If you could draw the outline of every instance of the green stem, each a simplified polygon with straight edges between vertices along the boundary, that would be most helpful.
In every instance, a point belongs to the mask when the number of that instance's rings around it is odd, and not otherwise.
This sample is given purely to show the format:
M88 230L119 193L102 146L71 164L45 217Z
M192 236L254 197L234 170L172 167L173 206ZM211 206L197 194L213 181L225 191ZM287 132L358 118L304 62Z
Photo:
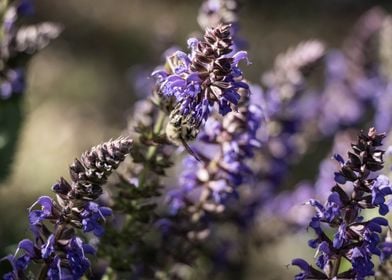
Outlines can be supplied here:
M163 132L164 125L166 118L166 114L162 111L160 111L153 129L153 137L157 135L161 135ZM153 145L148 148L146 157L147 161L151 161L154 157L156 154L158 149L158 145ZM149 170L148 165L145 165L144 169L140 175L139 186L143 187L147 174Z
M48 264L45 263L41 268L39 273L38 280L43 280L47 279L47 273L49 268Z
M162 111L160 111L158 116L157 121L153 129L153 134L154 136L162 134L163 130L163 125L165 121L166 117L166 114ZM149 147L147 154L147 159L150 160L155 156L158 146L156 145Z
M340 255L335 262L333 266L331 277L332 278L336 277L339 271L341 260L342 257Z

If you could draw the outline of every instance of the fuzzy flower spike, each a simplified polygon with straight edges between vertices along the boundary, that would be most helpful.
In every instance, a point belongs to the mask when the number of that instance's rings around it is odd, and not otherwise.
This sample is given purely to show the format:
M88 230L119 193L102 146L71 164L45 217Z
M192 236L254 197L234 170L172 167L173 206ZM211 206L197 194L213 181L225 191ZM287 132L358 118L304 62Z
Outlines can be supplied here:
M95 254L95 249L78 237L77 230L94 233L95 236L101 237L104 232L102 223L112 212L110 208L104 207L93 201L102 194L102 186L112 172L125 158L130 151L132 141L128 139L119 139L96 146L82 155L81 160L76 159L70 167L71 184L62 177L58 183L53 185L52 190L56 193L57 201L48 196L42 196L29 208L29 218L30 228L34 236L34 241L26 239L21 241L15 254L5 258L11 263L12 271L4 275L3 279L9 280L26 279L26 270L32 262L42 264L41 270L38 277L33 279L48 279L52 280L63 279L79 279L88 271L90 264L86 254Z
M368 133L361 133L356 143L352 145L352 151L348 152L349 159L345 162L342 156L334 155L341 167L339 171L334 174L336 183L333 187L325 205L314 199L309 200L308 204L315 208L316 212L308 226L313 229L318 237L309 241L309 246L317 250L316 264L322 271L315 269L302 259L296 259L291 263L301 268L302 272L295 277L296 280L311 279L355 279L360 280L366 277L374 275L374 265L372 261L372 255L381 256L379 236L383 226L388 226L388 221L382 217L376 217L366 221L361 215L362 209L378 208L380 215L386 215L389 209L385 204L385 196L392 194L392 187L387 177L383 175L376 176L371 173L381 170L384 166L383 151L379 149L386 134L377 134L375 129L371 128ZM340 266L342 259L346 259L352 267L341 273ZM335 232L332 239L327 233L330 228Z
M57 24L49 22L44 22L26 26L22 25L23 20L34 13L33 0L15 0L13 1L2 1L2 7L0 7L0 18L1 22L0 27L0 101L5 100L23 93L25 89L25 79L27 62L33 55L48 45L53 40L59 36L62 30L61 26Z
M166 128L166 133L169 140L178 145L195 139L199 132L201 126L208 118L214 105L217 105L220 114L224 115L236 109L240 98L240 89L248 89L248 85L242 81L242 73L238 66L239 61L247 58L247 53L243 51L232 53L233 42L229 25L221 25L215 28L206 30L203 40L189 39L188 44L191 50L190 54L178 51L168 57L165 68L153 72L157 85L157 94L169 110L169 121Z

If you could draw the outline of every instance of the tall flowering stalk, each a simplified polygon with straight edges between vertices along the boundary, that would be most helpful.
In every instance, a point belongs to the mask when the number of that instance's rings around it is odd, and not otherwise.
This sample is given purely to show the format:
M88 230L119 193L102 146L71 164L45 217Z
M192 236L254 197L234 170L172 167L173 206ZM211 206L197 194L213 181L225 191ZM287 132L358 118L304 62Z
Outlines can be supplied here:
M204 1L199 13L198 21L201 27L206 29L203 41L189 40L192 51L189 62L190 69L198 73L201 83L200 92L209 105L217 104L220 116L215 113L208 120L199 138L202 145L196 146L198 158L190 157L185 158L184 171L180 179L180 187L169 192L169 201L171 212L175 215L182 215L189 216L193 223L200 222L197 231L192 230L188 231L188 237L193 239L205 238L208 230L203 223L206 217L206 213L219 213L224 210L226 201L229 197L237 194L236 188L243 183L245 174L251 172L245 162L246 158L253 156L253 148L259 144L255 137L262 115L258 106L249 103L249 87L238 67L238 62L243 59L248 59L245 51L237 51L238 46L234 40L237 30L232 28L233 24L237 24L237 15L238 3L234 1ZM209 153L204 153L204 144ZM210 114L208 109L205 114Z
M131 151L132 140L120 138L97 146L84 153L80 160L76 159L70 167L71 184L62 177L52 188L58 198L55 200L48 196L42 196L29 208L29 218L30 228L34 236L33 240L26 239L21 241L15 254L7 257L12 266L13 271L4 275L3 279L25 279L28 275L26 271L31 263L41 264L41 269L36 279L79 279L89 270L90 263L86 255L95 253L95 249L80 238L78 231L91 232L98 237L103 236L102 222L112 213L111 209L100 205L96 201L102 193L102 186L115 168L124 160L126 155Z
M374 105L374 122L377 129L387 131L392 127L389 116L390 102L390 88L387 84L381 72L372 48L374 44L383 22L384 30L381 35L381 41L380 46L383 50L383 64L388 65L388 42L387 38L388 19L380 8L373 8L364 14L356 24L344 43L342 50L333 50L326 53L325 60L325 73L324 84L319 96L310 96L314 101L305 99L299 102L303 104L298 108L313 108L313 112L307 116L307 128L303 137L322 140L325 147L327 142L320 137L335 135L333 149L340 150L350 139L348 127L358 126L364 121L363 117L373 114L369 108L369 104ZM297 230L306 222L310 212L300 205L306 197L311 196L322 200L328 196L330 183L333 179L330 172L334 167L329 158L329 153L325 160L320 164L318 178L312 183L299 183L294 191L287 191L270 200L263 209L262 222L280 216L279 220L286 222L286 226L279 225L283 233L288 229ZM300 166L308 163L308 158L303 162L299 162ZM272 230L273 236L276 236L276 231ZM313 178L305 178L309 182ZM281 204L286 207L276 207ZM385 66L383 72L386 77ZM294 173L300 169L294 169Z
M308 203L316 209L316 213L312 218L309 226L316 232L316 238L309 241L309 246L317 250L317 257L316 264L322 271L315 269L302 259L296 259L291 263L301 268L302 272L296 276L296 280L306 279L364 279L368 276L374 275L374 265L372 261L372 255L381 255L379 234L382 230L382 226L387 226L388 222L385 218L377 217L366 221L361 214L363 209L378 208L380 215L386 215L389 210L385 202L385 196L392 194L392 187L386 176L382 175L374 176L373 173L382 169L384 165L383 157L384 151L380 149L385 134L377 134L375 129L371 128L367 133L361 132L356 143L352 144L352 151L348 152L348 160L344 161L343 157L337 154L335 158L342 167L335 174L336 185L332 187L331 192L324 206L318 200L311 199ZM343 258L351 263L351 268L345 271L340 271ZM329 238L328 229L334 229L333 239Z
M176 234L178 243L182 244L183 252L189 257L180 259L171 267L180 266L179 262L187 265L194 263L196 258L203 256L211 260L215 263L216 259L207 242L221 241L220 234L212 233L214 227L220 225L219 220L224 217L228 207L232 204L238 202L239 190L240 186L250 181L253 175L248 162L254 155L254 150L259 147L260 143L256 136L257 132L264 117L260 104L255 104L250 92L246 86L238 90L240 97L237 106L237 110L221 114L213 113L201 131L196 142L192 147L199 158L189 156L184 159L183 170L179 180L179 186L171 189L168 194L168 200L171 216L168 217L168 229L172 236ZM230 45L233 50L230 55L236 56L236 50L240 48L237 38L236 5L236 1L205 1L199 13L199 24L207 29L206 35L210 26L218 26L223 23L231 23ZM238 81L244 84L248 82L238 77ZM231 16L222 16L231 12ZM229 6L232 10L226 10Z
M311 69L317 66L325 54L325 47L323 43L317 40L312 40L303 42L296 46L277 56L273 69L267 72L261 77L266 89L265 93L266 113L269 120L266 124L266 129L260 132L261 138L266 140L257 159L261 185L274 191L281 186L282 181L289 169L290 164L300 154L304 152L305 125L311 121L312 111L315 106L310 105L306 106L306 114L304 114L304 109L300 106L305 94L308 90L307 75Z
M231 112L222 118L217 116L211 117L201 133L197 143L193 147L199 156L200 160L189 156L184 159L183 171L179 179L179 186L171 189L168 194L168 200L170 213L166 229L169 233L167 239L172 239L176 236L175 248L182 247L180 258L170 266L192 265L196 259L203 257L214 263L213 272L219 270L229 256L222 253L230 247L235 247L237 244L228 244L216 229L226 223L233 223L234 227L238 221L228 218L227 211L239 202L240 186L251 182L254 176L248 162L253 158L255 150L259 147L260 143L256 136L257 131L262 121L263 115L260 107L251 103L247 95L239 104L238 112Z
M232 53L231 47L232 43L229 25L207 30L202 40L190 39L191 54L177 51L167 57L166 64L163 68L157 70L152 74L156 79L156 88L150 102L141 101L151 110L144 120L132 128L140 135L133 152L133 162L129 166L128 172L121 176L123 181L118 183L119 191L114 201L114 209L118 211L125 223L120 222L119 228L109 231L106 241L101 244L104 251L110 255L112 269L119 275L123 272L127 271L134 275L151 277L155 274L163 273L162 269L167 265L169 257L176 258L179 254L175 252L165 244L158 245L149 243L144 240L146 235L153 234L159 228L164 231L167 227L168 220L159 218L155 201L162 186L162 178L167 168L171 166L172 150L171 143L186 146L193 156L198 157L188 146L187 141L193 140L197 135L210 115L212 109L216 104L220 113L225 115L237 107L241 88L247 88L247 84L241 81L241 72L237 65L240 59L247 57L244 52ZM148 256L150 251L158 246L157 250L166 252L166 258L152 258ZM124 249L119 252L118 248L120 244ZM129 237L128 242L123 241L125 236ZM165 239L165 232L161 238Z
M18 0L10 1L4 0L0 2L0 138L5 140L5 145L1 145L0 150L0 181L6 178L10 170L16 148L19 132L23 118L22 115L22 106L20 98L26 87L26 78L27 64L31 57L47 45L61 33L61 26L48 22L39 23L31 25L22 25L22 21L32 15L34 11L32 0Z
M230 25L221 25L207 30L202 40L189 39L190 54L178 51L168 55L165 66L153 72L156 82L156 86L152 100L156 107L146 101L142 103L152 109L150 116L135 127L140 139L133 150L133 162L130 166L134 171L124 175L119 185L120 189L113 207L121 213L119 229L110 230L106 240L101 245L110 257L111 262L110 266L118 276L128 272L137 277L156 277L160 278L176 274L172 271L177 262L188 263L194 260L190 251L196 247L188 240L184 240L180 237L184 231L184 223L186 228L185 233L189 233L186 219L182 219L177 223L173 223L173 219L160 218L154 202L162 185L162 176L171 163L172 150L170 143L186 147L193 157L204 162L204 155L196 153L188 147L187 141L194 140L203 126L215 108L226 117L238 108L242 93L246 99L248 85L242 81L242 73L238 67L239 61L246 58L246 52L232 52L233 45ZM155 235L158 228L162 239L158 243L144 240L149 236ZM155 258L150 257L153 249L165 255L157 253ZM175 237L168 240L168 232L172 232ZM158 160L167 164L160 165ZM120 245L124 250L117 250Z
M379 65L379 61L377 57L377 53L374 49L374 41L376 40L383 25L386 15L385 11L379 7L374 7L361 16L354 26L352 31L348 37L343 43L342 50L347 60L347 80L355 95L366 100L373 97L378 92L380 85L382 89L383 84L379 77L380 73Z
M235 173L241 180L227 182L229 193L220 190L224 212L211 217L212 221L210 227L212 232L211 237L203 243L209 259L214 262L213 274L227 273L223 275L241 275L246 267L247 257L250 252L248 249L254 240L252 233L256 222L257 213L279 184L279 182L288 171L288 163L300 149L298 147L302 140L297 137L302 135L301 126L303 125L305 116L296 113L296 103L306 88L306 76L309 70L319 62L324 53L324 45L318 41L309 41L291 49L277 58L274 69L264 76L268 85L264 93L257 85L252 85L250 99L243 109L248 111L248 116L253 115L256 126L252 127L252 120L245 123L244 118L242 135L249 135L253 131L251 150L253 152L245 157L240 156L242 164L235 168L241 172ZM230 236L226 234L216 233L220 228L226 228L238 234ZM205 134L216 133L218 138L230 133L210 129ZM241 149L235 149L232 154L241 154ZM291 95L286 95L287 91L292 91ZM226 144L222 143L223 151ZM223 124L228 119L223 118Z
M383 82L384 82L385 90L378 93L378 98L374 101L376 110L375 115L375 125L377 129L383 130L387 130L392 127L392 119L389 113L390 109L392 105L392 93L391 95L392 87L392 55L391 50L392 42L391 38L392 32L392 18L390 15L385 17L380 31L379 38L379 48L380 70Z
M374 109L378 116L388 102L388 95L385 80L382 76L381 68L375 55L374 45L381 29L385 18L386 17L384 11L377 7L369 10L357 21L349 35L344 41L341 49L330 51L326 60L326 68L325 83L319 103L316 116L319 130L325 135L331 135L336 131L340 130L346 127L357 125L363 121L363 116L369 113L369 103L374 105ZM376 121L375 125L377 129L388 130L388 123L385 117L385 125L380 125L382 121Z
M276 186L280 186L292 163L297 161L301 165L301 156L309 150L309 140L316 141L321 140L323 135L328 136L349 126L358 125L363 121L363 116L369 113L369 103L380 101L380 104L375 105L375 112L388 107L388 94L384 94L384 98L377 98L384 89L384 84L380 79L376 63L370 57L372 44L385 16L382 10L375 8L364 14L355 26L353 31L344 42L342 50L325 51L324 45L317 41L311 41L300 44L297 48L293 48L286 53L278 56L275 63L275 69L263 75L262 80L266 88L266 102L270 120L267 124L267 132L268 140L258 162L261 167L261 182L275 192ZM323 87L319 90L310 90L307 86L307 74L323 57L325 64L325 81ZM377 127L388 128L384 118L377 122ZM387 115L385 109L383 116ZM302 64L307 61L311 62Z
M300 134L298 143L303 144L303 139L312 139L312 141L323 141L323 147L330 141L325 137L335 135L333 149L339 149L350 140L348 127L360 126L366 116L372 115L369 104L374 105L374 122L377 129L387 131L391 128L389 115L390 103L390 90L382 76L372 49L383 22L384 29L386 34L388 24L384 12L378 8L373 8L364 14L355 25L352 31L344 42L342 49L327 51L325 57L325 66L324 85L320 92L309 94L308 98L299 100L295 112L301 112L300 116L304 117L307 125L304 133ZM320 165L318 178L312 183L300 183L294 191L286 191L266 203L267 207L263 208L263 217L269 217L269 219L276 219L275 215L280 216L291 229L298 229L307 219L309 211L300 206L306 196L312 196L318 199L323 199L328 195L329 185L331 178L329 171L334 168L329 159L329 153L326 158ZM386 54L388 49L386 37L384 33L380 46ZM271 138L267 145L279 146ZM384 64L389 64L385 53L382 60ZM299 165L308 164L308 158L303 161L299 161ZM279 170L283 171L282 164L277 164ZM286 207L276 207L283 203ZM282 226L283 232L289 228ZM307 114L301 113L306 108ZM294 155L294 159L299 160L298 156ZM295 168L293 174L300 170ZM306 178L307 182L314 179ZM277 231L272 231L275 237ZM284 164L288 164L287 159Z
M112 190L110 204L114 211L114 221L107 225L107 231L100 244L100 256L109 261L107 272L121 278L131 275L137 278L143 277L152 278L160 267L161 257L158 246L151 243L152 239L146 240L149 236L160 235L158 220L157 202L163 187L162 179L166 174L168 168L172 166L173 146L165 137L165 122L167 117L165 113L159 110L160 99L153 100L149 99L136 102L135 110L128 124L128 133L136 139L131 153L132 158L127 161L123 169L118 172L118 180L111 185ZM151 256L151 251L156 250L155 257Z

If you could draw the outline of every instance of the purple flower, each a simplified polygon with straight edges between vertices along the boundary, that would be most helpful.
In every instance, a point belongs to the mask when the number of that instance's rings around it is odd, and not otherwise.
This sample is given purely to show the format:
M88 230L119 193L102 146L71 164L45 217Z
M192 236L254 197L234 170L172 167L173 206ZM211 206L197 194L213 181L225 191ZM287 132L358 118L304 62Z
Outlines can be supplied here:
M389 208L388 207L385 203L385 196L392 194L392 188L389 181L388 177L384 175L379 175L374 182L371 188L372 190L372 204L376 206L379 206L379 212L381 215L385 215L389 212Z
M70 269L70 268L61 266L61 259L57 256L56 256L53 261L49 266L49 267L47 275L48 279L54 280L56 279L73 280L76 278L74 278Z
M317 266L325 271L328 271L331 265L331 259L332 255L333 255L331 250L330 250L328 242L324 241L322 241L319 245L317 249L317 252L319 255L316 260L316 264Z
M84 209L81 214L82 220L83 230L86 232L94 231L92 232L98 237L102 236L104 233L104 229L101 224L101 222L105 220L105 216L106 218L112 214L112 210L110 208L106 207L99 206L98 204L93 202L89 202Z
M169 197L170 209L177 211L182 210L186 211L197 221L211 213L221 213L225 208L227 202L231 199L237 199L238 195L237 189L241 184L252 181L252 171L247 160L253 157L255 149L260 146L260 142L257 138L257 131L263 118L260 107L254 104L250 103L247 97L239 105L239 112L231 112L222 119L213 117L208 120L206 124L205 129L200 136L201 143L196 148L201 159L202 160L198 161L192 157L187 157L184 162L184 171L180 180L180 189L170 192Z
M372 261L371 262L371 258L367 252L365 247L356 247L349 251L350 258L351 264L352 262L353 269L356 273L356 279L364 279L364 277L374 275L374 270L373 272L374 265Z
M345 242L346 244L349 239L347 235L347 225L345 224L341 224L343 225L340 225L338 230L336 234L334 236L333 243L333 247L336 249L340 249L343 245Z
M48 238L46 242L47 243L42 244L41 247L41 252L42 258L46 260L50 257L51 257L52 253L54 253L55 249L54 244L55 246L55 237L52 233Z
M53 214L53 199L47 196L41 196L30 208L29 219L30 225L34 226L38 224L44 220L49 219L54 217ZM30 210L37 204L41 205L42 210Z
M380 258L383 263L387 262L391 257L392 255L392 239L391 230L389 229L387 233L387 235L384 242L382 244L381 242L380 250L381 248L381 253Z
M295 259L293 259L291 264L295 266L297 266L301 269L301 273L300 273L295 276L295 280L315 279L325 279L326 275L319 271L315 269L311 266L304 260L299 258Z
M20 68L16 69L9 69L6 74L2 81L0 83L0 98L2 99L6 99L10 98L13 94L21 94L25 89L25 73L24 69Z
M291 264L299 267L302 271L301 273L296 275L295 278L295 280L302 280L307 279L308 276L310 276L310 266L305 260L301 259L294 259Z
M321 220L329 222L331 222L340 215L340 209L342 205L340 198L338 193L334 192L332 192L328 198L328 200L325 206L325 207L318 201L313 199L309 200L309 204L316 208L316 217Z
M218 111L223 116L237 108L241 92L250 88L242 79L242 73L237 64L242 60L247 60L247 54L243 51L231 54L232 39L229 25L223 25L212 29L207 29L203 40L199 41L195 39L187 40L192 53L188 54L178 51L167 58L166 68L154 71L152 75L156 80L158 92L162 106L170 110L170 120L166 131L169 139L178 144L176 139L193 140L197 135L201 126L209 117L213 105L217 103Z
M95 254L95 249L88 244L84 244L82 240L77 237L75 237L70 240L66 250L67 258L69 262L69 265L71 269L73 277L77 279L82 277L90 266L90 262L86 256L86 254Z

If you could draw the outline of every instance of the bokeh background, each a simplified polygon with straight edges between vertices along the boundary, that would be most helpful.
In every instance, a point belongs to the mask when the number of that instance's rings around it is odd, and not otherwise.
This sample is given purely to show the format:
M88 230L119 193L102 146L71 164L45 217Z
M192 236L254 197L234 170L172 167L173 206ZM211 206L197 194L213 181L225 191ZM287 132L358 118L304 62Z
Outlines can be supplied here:
M136 72L148 79L148 72L161 62L163 51L173 45L185 47L186 37L199 29L196 19L200 2L195 0L40 0L36 2L37 21L54 21L62 24L65 28L62 36L33 58L29 66L28 85L22 108L24 121L16 144L17 150L10 175L0 186L0 257L14 251L15 243L28 235L27 209L39 195L50 193L50 186L61 176L66 176L69 163L87 148L105 140L117 137L126 126L126 119L134 101L144 94L135 90L132 83ZM371 7L378 5L391 12L392 6L391 1L331 0L285 0L277 1L245 0L240 16L241 34L249 43L249 54L252 65L245 69L248 80L259 81L261 74L270 68L276 55L303 40L317 38L325 42L328 47L339 47L358 17ZM287 279L296 271L285 266L294 257L312 253L306 247L306 235L293 235L263 248L262 253L256 249L250 262L248 274L243 279Z

